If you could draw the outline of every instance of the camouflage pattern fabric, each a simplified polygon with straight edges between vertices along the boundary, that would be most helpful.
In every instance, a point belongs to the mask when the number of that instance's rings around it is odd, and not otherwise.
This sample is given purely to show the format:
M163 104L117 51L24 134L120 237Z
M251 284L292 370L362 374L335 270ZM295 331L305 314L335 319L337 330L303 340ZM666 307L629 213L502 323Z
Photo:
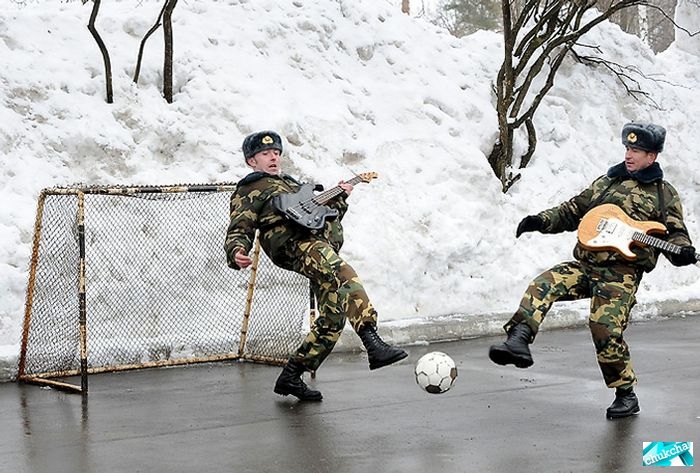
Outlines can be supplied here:
M241 248L248 254L252 248L256 229L260 229L260 238L261 246L265 252L274 262L287 246L297 241L311 237L323 239L331 244L335 250L339 251L343 243L343 232L341 221L348 207L342 194L326 204L339 211L339 216L331 221L327 221L323 229L315 232L294 224L276 210L272 204L272 198L278 194L297 192L301 186L299 182L287 175L272 175L261 172L253 172L238 183L236 191L232 194L230 204L230 220L224 245L228 266L234 269L239 269L234 260L234 254Z
M558 206L539 213L544 222L542 233L556 233L576 230L581 219L589 209L601 204L608 203L617 205L632 219L640 221L657 221L665 224L668 232L667 241L682 246L691 244L686 226L683 221L683 210L677 191L668 182L663 182L665 223L662 214L657 181L661 181L662 173L657 163L653 163L652 167L658 170L658 178L647 182L641 182L619 172L611 172L619 166L612 167L609 173L597 179L586 189L578 195ZM574 250L574 259L594 265L631 264L618 253L613 251L589 251L577 244ZM649 273L656 265L660 251L654 247L645 246L632 248L637 258L633 265Z
M629 348L622 335L629 322L630 312L636 301L635 297L641 278L641 273L626 265L594 268L576 261L559 264L537 276L530 284L523 296L518 309L512 318L504 327L507 332L514 325L521 322L527 323L536 335L547 313L554 302L590 298L590 308L589 325L599 364L606 385L612 388L632 386L637 381L632 367Z
M536 334L552 304L557 301L591 298L589 325L603 377L608 387L630 387L636 382L630 359L629 348L623 338L623 333L629 322L630 312L636 301L635 296L643 274L652 270L656 266L660 250L652 247L632 247L637 257L635 261L628 261L615 251L588 251L577 243L573 253L575 261L563 263L544 272L535 278L527 289L515 314L503 327L506 331L521 321L527 322ZM663 180L663 173L658 162L633 174L628 173L623 162L611 168L581 193L556 207L538 213L544 224L542 233L556 233L576 230L584 214L592 208L605 203L617 204L630 218L641 221L656 221L664 223L667 229L666 240L680 246L692 244L683 220L683 211L678 193L671 185ZM673 255L667 257L674 263Z
M299 273L311 279L318 304L318 315L309 333L297 351L296 359L309 370L315 370L331 352L342 332L347 319L356 332L365 322L376 326L377 314L368 297L359 278L353 268L343 260L329 244L322 240L309 239L298 243L289 248L283 259L277 262L281 266Z
M315 231L304 228L290 221L276 210L272 204L272 198L278 194L298 191L301 185L291 177L284 175L272 175L254 171L240 182L231 198L230 209L230 221L224 246L228 265L234 269L239 269L234 260L235 254L240 248L249 253L255 237L255 231L259 228L261 247L276 265L303 275L309 278L318 301L318 315L310 332L300 346L295 356L308 370L316 370L332 350L340 336L347 319L356 331L366 322L376 324L377 315L355 271L338 254L343 242L343 231L340 221L348 208L344 196L337 197L326 204L339 211L339 217L326 223L322 229Z

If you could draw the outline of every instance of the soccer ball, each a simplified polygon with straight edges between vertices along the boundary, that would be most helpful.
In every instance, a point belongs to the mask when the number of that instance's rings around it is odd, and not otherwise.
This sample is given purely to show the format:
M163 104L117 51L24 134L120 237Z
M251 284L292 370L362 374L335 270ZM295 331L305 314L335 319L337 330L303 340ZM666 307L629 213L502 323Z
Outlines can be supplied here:
M440 394L449 390L453 385L457 376L457 369L455 364L451 357L444 353L435 351L427 354L419 359L416 364L414 370L416 381L419 386L429 393L434 394Z

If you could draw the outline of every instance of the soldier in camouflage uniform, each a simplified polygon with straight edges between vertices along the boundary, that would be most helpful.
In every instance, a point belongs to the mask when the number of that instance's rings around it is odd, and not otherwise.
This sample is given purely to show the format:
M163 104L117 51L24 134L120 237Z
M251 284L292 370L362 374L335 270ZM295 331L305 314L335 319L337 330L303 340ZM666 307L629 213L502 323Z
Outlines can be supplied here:
M295 355L290 358L276 382L274 392L283 395L294 395L301 400L320 401L323 394L309 388L302 379L304 371L315 371L330 353L338 340L347 320L359 336L367 351L370 371L396 362L408 356L404 350L387 345L376 332L377 315L355 271L338 254L343 242L342 218L348 207L346 200L354 187L348 183L339 183L344 192L326 205L338 211L339 216L326 222L321 230L310 230L288 219L275 208L272 201L277 194L297 192L302 185L291 177L281 172L280 161L283 148L280 136L272 131L262 131L246 136L242 146L246 164L254 170L239 182L230 202L230 221L225 242L228 265L234 269L246 268L253 262L249 255L257 228L262 249L276 265L309 277L318 301L319 315Z
M533 364L528 344L532 343L551 305L556 301L591 298L589 325L599 364L606 386L616 389L615 399L606 412L608 418L625 417L639 413L639 403L633 388L637 380L632 367L629 348L623 337L643 274L655 268L660 251L650 246L635 247L636 260L629 261L616 251L590 251L577 244L574 250L575 261L561 263L537 276L525 292L517 311L504 327L508 336L506 342L490 347L489 358L499 365L513 364L517 367L526 368ZM696 263L696 255L683 220L682 206L677 191L663 179L663 173L656 159L663 148L666 133L663 127L649 123L627 123L622 130L622 142L626 149L624 161L612 167L581 193L558 206L524 218L517 227L516 238L525 232L557 233L576 230L584 214L594 207L606 203L616 204L631 218L638 221L655 221L663 223L667 229L665 240L681 247L680 254L664 253L673 265L680 266Z

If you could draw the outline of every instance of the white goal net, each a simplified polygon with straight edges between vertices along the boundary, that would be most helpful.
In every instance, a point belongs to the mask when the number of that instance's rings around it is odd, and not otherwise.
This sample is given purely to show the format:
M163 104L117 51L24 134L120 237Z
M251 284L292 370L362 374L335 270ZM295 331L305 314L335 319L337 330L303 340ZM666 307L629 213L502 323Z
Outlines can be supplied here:
M142 187L85 187L46 189L40 194L27 295L18 379L22 381L51 384L49 379L81 375L81 390L87 390L87 373L230 359L240 359L277 364L283 363L302 340L312 304L308 279L274 266L256 244L258 259L252 270L236 271L227 267L223 244L228 223L230 197L236 186L221 184L202 185Z

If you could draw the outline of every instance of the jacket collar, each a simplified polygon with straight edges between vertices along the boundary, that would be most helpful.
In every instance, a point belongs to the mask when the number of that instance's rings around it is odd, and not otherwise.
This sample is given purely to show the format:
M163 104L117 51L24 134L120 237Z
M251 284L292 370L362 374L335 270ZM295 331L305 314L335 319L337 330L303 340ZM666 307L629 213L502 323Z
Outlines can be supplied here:
M291 176L287 174L275 175L269 174L262 171L255 171L250 173L238 182L237 186L248 184L256 181L264 177L279 178L291 181L299 185L299 182Z
M607 176L611 178L632 179L644 184L651 183L663 179L663 172L659 164L656 161L646 168L635 172L631 172L627 171L624 161L610 168L607 172Z

